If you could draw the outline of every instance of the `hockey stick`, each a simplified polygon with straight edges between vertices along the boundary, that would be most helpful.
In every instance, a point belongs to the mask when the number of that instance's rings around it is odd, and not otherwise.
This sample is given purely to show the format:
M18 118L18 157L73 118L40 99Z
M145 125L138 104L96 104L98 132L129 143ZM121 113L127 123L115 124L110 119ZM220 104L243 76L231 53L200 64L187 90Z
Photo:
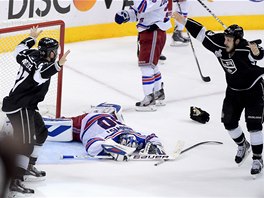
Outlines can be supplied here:
M256 39L258 40L248 41L251 43L255 43L259 45L263 42L262 41L261 39Z
M200 65L198 61L198 60L193 44L191 37L188 31L187 29L187 34L190 40L190 42L193 54L199 71L199 73L201 77L204 82L210 82L211 80L209 76L203 76ZM177 0L177 4L181 13L182 13L181 7L178 1Z
M181 154L183 146L184 146L184 142L179 140L176 144L176 148L172 155L164 155L146 154L135 154L127 155L127 161L130 160L174 160ZM64 159L113 159L111 160L115 159L111 156L98 156L80 155L63 155L59 158Z
M122 10L126 9L125 8L125 7L129 7L133 5L133 1L129 0L124 0L123 3Z
M200 0L198 0L199 3L214 17L226 30L227 26L212 12L201 0Z
M227 27L213 12L200 0L197 1L213 16L222 26L223 27L226 29ZM263 42L262 41L261 39L256 39L258 40L248 41L251 43L255 43L259 45Z
M127 156L127 161L130 160L163 160L174 160L177 158L173 155L160 155L148 154L144 155L138 154L134 154ZM109 155L110 156L98 156L80 155L63 155L62 154L61 159L109 159L114 160L114 158L113 157Z
M223 144L222 142L216 141L203 141L205 142L200 142L193 145L181 151L180 154L182 154L198 146L205 144L215 144L220 145L218 144ZM154 164L156 166L161 164L165 162L166 161L168 160L164 159Z

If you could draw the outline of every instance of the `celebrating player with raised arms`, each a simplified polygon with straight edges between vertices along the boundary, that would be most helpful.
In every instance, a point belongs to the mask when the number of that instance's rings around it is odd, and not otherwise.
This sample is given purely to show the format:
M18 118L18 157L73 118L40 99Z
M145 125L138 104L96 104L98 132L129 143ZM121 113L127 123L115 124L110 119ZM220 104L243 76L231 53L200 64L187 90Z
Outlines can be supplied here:
M43 101L49 89L49 86L52 76L59 72L66 61L67 56L71 51L67 51L58 61L57 58L59 45L58 41L52 38L45 37L40 39L38 43L38 49L34 49L33 47L36 43L38 38L42 31L37 29L39 27L31 27L29 36L19 43L14 51L14 55L19 67L15 82L8 96L3 99L2 111L5 112L11 123L14 130L13 135L15 143L24 148L16 152L16 169L15 174L10 184L10 196L14 197L18 195L33 194L34 190L26 187L21 183L30 176L42 178L46 175L46 171L40 171L36 169L35 164L41 147L45 141L48 135L48 131L45 126L41 116L38 110L38 103Z
M264 68L258 66L256 61L263 59L264 53L263 48L255 41L250 42L245 39L243 28L235 24L231 25L222 33L216 33L210 30L206 31L205 27L198 22L192 19L187 19L176 12L172 14L176 20L185 25L187 29L193 37L202 42L203 46L210 51L213 52L221 65L225 73L226 81L227 85L225 98L223 102L222 113L222 121L226 129L233 140L238 146L238 150L234 161L239 165L241 165L248 155L252 147L253 156L252 157L253 161L251 170L251 174L255 176L262 172L263 164L263 160L262 156L263 146L263 134L262 130L264 102L264 84L262 76L264 73ZM247 140L239 124L239 120L244 109L247 129L250 135L250 144Z

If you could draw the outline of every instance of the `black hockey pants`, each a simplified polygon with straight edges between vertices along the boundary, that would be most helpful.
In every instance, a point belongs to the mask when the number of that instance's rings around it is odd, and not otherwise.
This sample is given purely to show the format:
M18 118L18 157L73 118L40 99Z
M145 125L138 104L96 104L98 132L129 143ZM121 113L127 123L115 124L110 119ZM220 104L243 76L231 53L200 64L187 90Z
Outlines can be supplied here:
M259 80L251 89L243 91L235 91L228 87L226 90L226 96L223 103L222 114L222 121L226 129L230 130L234 129L238 127L242 111L245 110L245 120L247 124L247 128L249 132L258 131L262 130L263 117L264 99L263 81Z
M33 151L34 147L34 145L42 145L45 141L47 137L48 133L43 120L40 114L34 110L26 109L28 108L24 108L19 111L15 113L11 114L7 114L7 116L12 124L14 140L16 144L17 145L22 148L18 150L18 155L28 159ZM21 168L24 169L26 168L28 164L27 165L25 164L27 160L22 160L21 164L17 165ZM20 170L18 174L21 176L23 171ZM35 159L33 163L34 163L36 159Z

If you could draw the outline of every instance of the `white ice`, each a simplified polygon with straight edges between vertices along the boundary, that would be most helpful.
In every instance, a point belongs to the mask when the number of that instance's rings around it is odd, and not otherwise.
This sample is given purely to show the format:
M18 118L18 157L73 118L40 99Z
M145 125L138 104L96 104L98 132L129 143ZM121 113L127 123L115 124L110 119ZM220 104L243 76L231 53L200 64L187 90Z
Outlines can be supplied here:
M35 189L35 197L43 198L60 197L197 197L237 197L264 198L264 176L253 180L250 174L252 160L250 155L241 167L237 166L234 160L237 147L226 132L220 120L222 102L225 95L225 83L224 72L213 54L208 51L196 40L192 40L204 76L211 76L211 82L203 82L200 77L191 47L170 47L171 35L168 33L166 46L163 53L167 58L165 64L159 66L161 71L166 95L167 105L159 108L156 112L137 112L133 109L135 103L143 98L143 92L141 84L141 74L137 64L136 47L137 37L128 37L89 41L77 43L67 44L65 48L71 50L67 63L64 68L62 109L62 115L67 116L77 115L89 109L90 106L105 102L115 103L122 105L124 117L127 124L136 130L151 133L155 132L163 143L168 153L172 152L178 139L185 141L185 148L199 142L209 140L222 141L224 145L202 145L181 155L176 161L168 162L156 167L153 161L136 161L122 162L95 160L59 160L59 154L85 154L84 149L81 144L73 143L46 143L40 157L37 167L47 171L46 181L34 183L27 183L26 185ZM189 117L190 106L197 106L210 113L210 121L206 124L202 124L192 121ZM246 31L245 37L250 40L261 38L263 40L264 31ZM242 116L241 125L248 140L249 136L244 123L244 117ZM263 61L258 64L264 66Z

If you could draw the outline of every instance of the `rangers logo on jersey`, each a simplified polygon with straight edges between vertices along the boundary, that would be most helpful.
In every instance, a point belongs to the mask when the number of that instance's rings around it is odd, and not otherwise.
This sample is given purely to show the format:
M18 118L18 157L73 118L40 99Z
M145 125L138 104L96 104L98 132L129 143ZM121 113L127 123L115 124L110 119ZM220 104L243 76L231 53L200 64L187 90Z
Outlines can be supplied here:
M220 59L223 67L228 73L233 74L237 71L237 67L235 65L233 60L231 59Z

